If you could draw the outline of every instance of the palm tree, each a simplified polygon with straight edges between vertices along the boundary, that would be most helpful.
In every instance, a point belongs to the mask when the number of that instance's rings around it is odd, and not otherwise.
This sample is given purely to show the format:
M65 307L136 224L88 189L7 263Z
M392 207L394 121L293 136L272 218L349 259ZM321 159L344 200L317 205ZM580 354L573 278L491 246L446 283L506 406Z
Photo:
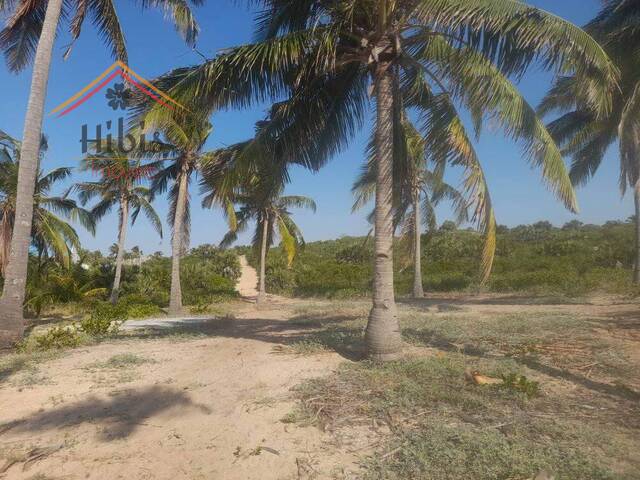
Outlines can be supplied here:
M260 251L259 283L257 301L258 305L266 300L266 260L269 248L273 244L276 237L276 228L280 238L282 248L286 252L289 267L293 263L299 246L304 244L304 239L301 231L291 217L290 208L308 208L315 212L317 204L311 199L304 196L283 196L284 185L265 173L254 176L245 182L232 197L232 201L241 207L235 212L226 212L234 218L230 222L232 227L222 240L220 246L224 248L228 247L237 240L238 233L245 231L251 222L255 220L256 226L253 238L254 249Z
M80 251L80 242L76 231L66 220L79 221L90 233L95 234L95 220L89 212L77 206L75 201L68 197L69 191L60 196L49 195L58 183L64 181L71 176L71 169L62 167L45 174L40 169L37 175L32 203L33 215L30 243L37 253L40 261L53 256L64 268L69 268L73 250ZM21 154L21 143L0 130L0 274L7 279L6 270L9 262L11 237L15 229L17 189ZM44 155L48 146L43 137L40 147L40 156Z
M468 219L466 201L463 194L443 181L443 171L434 172L427 169L428 160L424 138L405 116L401 126L394 134L393 179L393 192L394 230L400 229L402 233L401 242L408 244L413 263L414 277L413 298L424 298L424 293L421 267L421 224L425 224L429 230L435 230L436 224L435 207L444 199L451 201L459 224ZM353 193L357 196L352 211L360 210L375 196L376 178L375 143L373 138L369 143L367 151L368 159L353 186Z
M134 258L139 269L142 263L142 251L139 246L135 245L131 250L133 258Z
M599 72L597 87L589 90L591 105L605 112L610 106L610 90L615 81L615 69L600 46L580 29L559 18L515 0L345 0L338 2L322 0L262 0L255 43L231 49L197 66L176 69L158 79L157 85L178 101L197 103L199 111L211 112L228 106L244 107L257 101L276 100L268 124L261 128L258 137L271 139L279 145L273 158L317 169L346 146L364 122L371 95L375 100L376 201L375 210L375 272L373 304L365 336L370 357L382 360L396 358L402 349L393 290L392 236L393 232L392 186L393 130L400 124L402 108L417 109L434 135L424 132L428 147L439 162L457 164L465 170L465 188L475 206L473 215L489 238L495 237L495 220L484 174L456 107L462 104L471 114L478 134L484 120L491 119L513 138L521 140L534 166L539 167L547 184L569 209L576 210L575 196L560 153L543 124L510 81L509 76L519 77L531 63L539 59L545 68L561 72L593 70ZM483 261L485 278L491 269L496 239L486 243ZM148 103L140 107L162 116L162 110Z
M33 196L38 165L38 156L44 111L44 105L54 42L62 13L63 0L19 0L15 2L0 2L0 14L9 14L7 25L0 33L0 47L4 52L11 70L19 71L26 67L33 57L32 79L22 138L23 145L21 166L18 181L16 207L16 225L11 242L11 253L0 303L0 345L9 344L22 336L22 305L24 301L28 261L29 236L33 219ZM112 0L79 0L69 27L73 41L78 38L87 15L91 15L100 35L110 47L115 58L127 62L125 42L118 17ZM143 8L158 7L167 13L187 42L194 46L198 31L197 24L186 1L161 0L153 2L142 2ZM194 5L200 4L202 0L193 0ZM67 49L66 56L71 52Z
M190 226L190 200L189 187L192 177L197 173L200 166L211 154L202 150L212 130L212 125L205 119L192 113L180 114L174 112L172 116L159 122L150 117L145 120L147 127L160 129L164 136L164 142L156 141L149 144L146 153L163 159L169 164L158 171L152 179L150 191L152 198L169 190L170 209L168 215L168 221L172 226L172 262L169 316L179 316L182 311L182 294L180 276L180 260L189 248Z
M157 171L159 162L147 165L142 170L138 160L132 160L118 150L109 153L93 154L83 160L83 170L88 170L100 172L100 179L96 182L84 182L76 185L81 203L85 205L91 200L97 197L99 202L90 210L97 221L102 218L118 205L119 210L119 228L114 279L110 297L111 302L115 304L118 300L124 255L128 221L131 215L131 226L135 224L141 210L162 238L162 227L160 219L150 202L151 193L149 189L142 184L146 178L140 172Z
M634 191L636 248L633 280L640 285L640 80L638 76L640 69L640 59L637 54L640 50L640 4L624 0L607 0L599 14L584 28L602 45L621 72L619 88L614 91L613 108L604 115L593 109L583 94L594 81L588 76L578 75L560 77L539 106L540 115L546 115L556 111L564 114L550 123L548 127L555 140L562 146L564 154L572 157L570 176L575 185L585 185L599 168L609 146L618 141L620 153L620 187L623 197L628 187Z

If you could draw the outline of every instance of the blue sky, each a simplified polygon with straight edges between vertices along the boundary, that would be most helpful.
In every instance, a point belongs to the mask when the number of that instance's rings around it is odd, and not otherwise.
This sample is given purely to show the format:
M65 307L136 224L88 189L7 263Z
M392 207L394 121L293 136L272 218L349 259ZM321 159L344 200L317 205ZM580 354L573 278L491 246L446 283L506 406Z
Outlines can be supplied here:
M513 226L546 219L557 225L576 218L586 223L601 223L610 219L623 219L632 214L632 198L620 199L617 183L618 167L615 149L611 151L594 180L578 192L581 212L577 217L565 210L541 184L539 173L531 169L518 146L487 127L477 147L486 171L499 223ZM312 196L318 205L318 213L296 212L296 218L308 241L364 234L369 230L364 213L350 214L352 199L350 188L362 162L364 148L371 128L368 124L353 141L349 149L336 157L321 172L314 174L297 168L292 171L292 182L287 188L288 193ZM127 39L130 66L145 78L152 78L172 68L197 63L202 58L186 46L161 13L152 11L142 12L129 1L116 0ZM70 40L63 30L56 43L47 99L46 110L50 111L96 77L112 63L108 51L100 41L88 21L68 61L62 61L62 54ZM43 165L45 170L61 166L77 166L80 159L80 130L82 124L94 125L117 117L99 94L75 111L60 119L51 116L45 119L44 130L49 137L50 149ZM210 58L224 48L251 41L252 15L240 2L229 0L209 0L206 6L197 9L196 14L201 27L198 50ZM4 64L0 67L0 83L3 94L0 128L17 137L21 136L30 80L30 69L18 75L10 74ZM214 130L208 143L208 148L217 148L251 137L255 122L264 116L266 105L251 110L219 112L212 117ZM219 211L200 209L196 184L192 188L192 246L204 243L217 243L225 233L225 224ZM596 14L599 0L530 0L530 3L581 25ZM136 244L146 252L161 251L170 253L170 230L165 220L165 239L161 241L142 217L128 233L127 250ZM117 221L115 211L100 224L95 238L78 228L84 248L105 250L116 241ZM550 84L551 76L533 69L518 85L530 104L536 105ZM160 199L155 205L164 220L167 212L166 201ZM457 172L451 171L447 180L455 185L460 184ZM439 222L447 220L448 209L441 207ZM91 179L87 173L73 177Z

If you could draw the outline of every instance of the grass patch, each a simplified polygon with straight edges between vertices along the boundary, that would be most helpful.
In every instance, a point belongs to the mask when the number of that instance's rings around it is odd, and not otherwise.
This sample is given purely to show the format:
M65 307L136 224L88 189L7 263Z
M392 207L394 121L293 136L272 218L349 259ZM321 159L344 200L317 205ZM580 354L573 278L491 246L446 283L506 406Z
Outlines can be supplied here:
M58 358L61 353L54 351L51 352L14 353L0 356L0 384L18 373L25 371L32 371L36 369L38 364Z
M637 367L629 363L629 359L615 344L599 335L597 329L602 327L597 321L572 315L543 313L498 315L490 317L467 315L425 315L414 311L402 316L401 323L404 339L411 344L430 347L445 351L460 352L472 357L489 356L507 356L525 364L537 363L605 379L616 378L629 381L636 375Z
M593 480L634 479L640 465L640 457L635 448L640 438L637 422L631 421L636 410L631 401L639 395L630 388L628 397L621 395L624 383L637 369L611 339L603 340L598 321L554 313L497 315L429 314L410 308L400 317L404 339L417 347L429 347L429 356L419 356L385 364L365 362L344 365L333 375L304 382L293 391L299 403L281 422L318 426L327 430L356 427L375 428L383 435L374 455L364 460L364 478L450 480L529 480L545 469L559 480L589 479ZM312 312L318 321L308 339L293 346L302 354L328 348L344 347L360 337L367 318L347 314L343 320ZM499 380L494 384L478 385L469 379L469 371ZM578 389L566 389L566 382L572 382Z
M86 369L126 369L149 363L154 363L153 359L148 359L138 355L130 353L115 354L107 360L102 362L95 362L87 365Z
M132 353L115 354L104 361L93 362L85 366L84 369L92 374L92 382L98 386L107 387L118 384L129 383L139 380L141 377L140 373L136 371L136 367L144 364L155 363L155 361Z
M545 468L560 480L589 479L595 480L633 478L630 471L618 476L611 467L611 459L629 452L634 438L619 445L609 427L596 424L592 426L566 411L551 415L545 413L558 404L547 395L532 396L531 388L538 392L538 385L529 380L522 381L523 368L511 359L472 361L458 352L440 356L410 359L381 365L367 362L343 366L335 375L309 381L299 386L295 392L300 402L297 408L281 420L286 423L314 424L330 430L357 425L386 425L391 433L382 455L378 454L366 460L367 478L450 480L456 479L530 479ZM475 385L465 380L465 372L469 367L506 380L502 385Z
M544 470L553 474L559 480L587 479L592 480L612 480L618 478L611 470L599 465L584 446L567 440L551 439L535 442L525 433L507 436L497 429L483 429L467 425L448 425L441 420L424 426L420 430L402 434L390 446L394 453L383 459L372 457L366 463L368 472L365 478L451 480L509 479L531 479Z

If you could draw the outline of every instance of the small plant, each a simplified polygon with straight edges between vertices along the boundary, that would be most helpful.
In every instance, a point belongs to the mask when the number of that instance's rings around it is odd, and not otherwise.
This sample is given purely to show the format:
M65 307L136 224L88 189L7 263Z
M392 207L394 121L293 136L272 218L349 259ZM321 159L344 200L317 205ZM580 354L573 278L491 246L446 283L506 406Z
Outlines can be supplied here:
M54 350L59 350L67 348L73 348L79 346L81 342L81 338L75 326L57 326L50 329L45 333L35 337L35 341L36 349L41 351Z
M538 396L540 393L539 382L529 380L526 376L513 373L502 375L503 382L501 386L505 388L523 393L528 399Z
M124 353L122 354L117 354L110 357L107 361L103 362L99 362L93 365L94 367L107 368L117 369L122 368L127 368L132 366L136 366L151 362L152 360L147 359L138 355L131 353Z
M156 305L152 303L145 303L143 304L137 304L129 305L126 310L126 317L129 319L137 319L151 317L156 316L162 313L162 310Z
M87 334L93 336L104 336L110 334L114 334L118 332L120 325L127 317L126 307L119 305L114 305L105 302L97 303L89 317L84 319L80 324L80 329Z
M209 303L207 302L200 301L195 305L191 306L189 310L191 314L196 315L202 315L208 313L209 309Z

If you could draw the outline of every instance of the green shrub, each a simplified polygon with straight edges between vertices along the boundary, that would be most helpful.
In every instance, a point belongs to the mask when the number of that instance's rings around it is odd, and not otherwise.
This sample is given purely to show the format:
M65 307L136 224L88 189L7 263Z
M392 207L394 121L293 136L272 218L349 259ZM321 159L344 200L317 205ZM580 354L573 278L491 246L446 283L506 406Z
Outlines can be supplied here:
M192 306L189 309L190 313L194 315L202 315L208 313L209 309L209 304L206 302L202 302Z
M78 347L82 341L82 339L76 327L74 326L55 326L43 334L35 336L34 340L36 349L41 351L56 350Z
M193 265L189 270L187 275L182 275L182 282L183 300L186 305L194 305L202 303L214 303L220 296L233 297L237 295L235 288L235 281L210 271L205 267Z
M126 314L127 319L138 319L156 316L163 313L161 309L156 305L152 303L147 303L145 304L134 304L127 307Z
M266 280L265 278L267 292L284 295L291 295L294 293L296 286L296 275L294 271L286 267L286 265L277 265L269 264L266 269Z
M89 316L81 321L80 328L86 334L97 337L117 333L121 323L127 319L127 309L125 305L119 304L115 305L105 302L97 303Z
M183 300L186 305L195 304L201 301L213 301L216 296L222 295L228 297L235 296L235 283L240 274L240 263L234 250L223 250L210 245L202 245L191 250L181 261L181 272ZM133 296L133 303L145 305L151 303L159 307L168 306L169 298L171 271L171 259L160 255L155 255L138 268L125 269L122 289L125 294L125 298ZM143 313L151 312L150 308ZM155 315L157 311L149 314Z
M149 317L158 315L162 313L162 311L158 305L154 303L144 296L136 294L130 294L120 299L118 303L125 311L126 319L135 319Z
M528 398L532 398L538 396L540 392L539 383L528 379L525 376L514 373L511 373L502 375L503 382L502 387L508 389L517 391L523 393Z
M338 263L359 264L363 264L371 262L373 256L370 248L367 248L362 245L351 245L353 246L346 247L340 250L335 254L335 258Z

